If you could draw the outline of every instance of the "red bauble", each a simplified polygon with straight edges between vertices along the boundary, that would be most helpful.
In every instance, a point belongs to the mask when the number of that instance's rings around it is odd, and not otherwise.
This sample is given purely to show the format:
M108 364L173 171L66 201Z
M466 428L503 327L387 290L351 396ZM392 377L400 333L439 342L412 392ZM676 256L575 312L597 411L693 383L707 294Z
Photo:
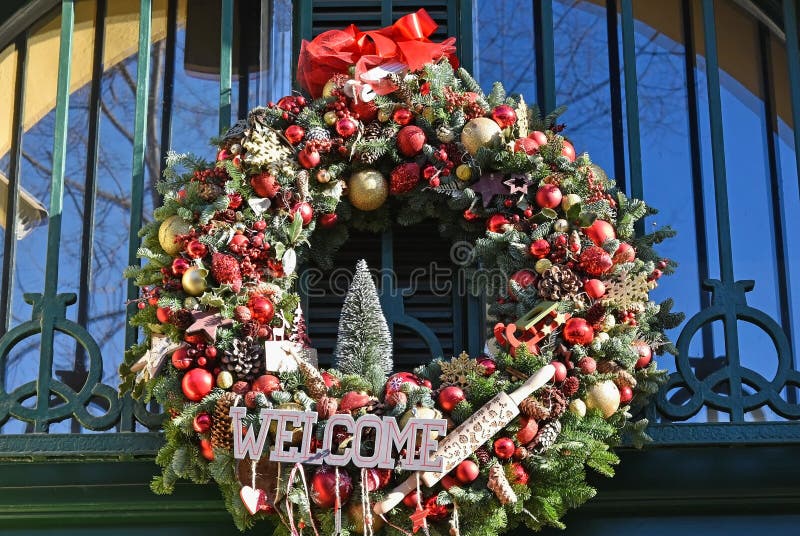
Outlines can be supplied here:
M595 245L600 246L607 240L616 238L615 230L612 224L604 220L596 219L590 226L582 228L584 233Z
M625 385L620 387L619 386L620 398L620 404L627 404L632 400L633 396L633 389L629 386Z
M523 289L525 289L531 285L536 281L536 273L528 269L523 269L516 272L510 277L510 281L514 281L516 283ZM511 284L508 285L508 295L516 299L517 297Z
M172 273L177 276L182 275L191 265L187 260L181 257L178 257L173 260L171 267Z
M297 125L291 125L283 132L288 141L293 145L297 144L304 138L305 134L305 130L301 126Z
M426 141L426 136L423 130L416 126L410 125L402 128L398 133L396 138L396 142L399 152L403 155L409 158L413 157L420 153Z
M420 502L421 498L417 491L413 491L407 495L403 499L403 503L407 508L415 509Z
M393 120L398 124L404 126L409 124L413 118L413 113L409 110L405 108L400 108L395 110L392 116Z
M592 327L585 319L577 317L572 317L564 324L563 336L566 341L571 344L576 344L587 345L591 343L594 337L594 331Z
M496 362L492 359L486 356L482 356L477 359L478 364L484 367L484 376L490 376L496 372L497 366Z
M198 433L205 433L210 429L211 425L211 416L205 412L201 412L194 417L192 424L194 431Z
M536 195L536 202L540 207L553 209L560 206L563 197L560 188L553 184L545 184L538 189Z
M338 220L338 215L335 213L330 213L326 214L322 214L319 218L320 225L324 228L332 228L337 224Z
M567 376L567 369L564 363L557 361L551 361L551 365L555 368L555 372L552 380L556 383L560 383L564 381Z
M214 384L214 379L212 374L207 370L200 368L195 368L188 371L184 376L181 383L183 393L186 398L194 402L198 402L211 392Z
M513 151L516 152L524 152L528 155L534 155L538 153L539 145L536 141L530 138L520 138L515 141Z
M511 106L503 104L498 106L493 109L491 115L493 120L502 128L506 128L515 124L517 120L517 116L515 111Z
M649 344L642 340L636 340L632 342L634 349L638 352L639 357L635 365L635 368L640 369L647 367L650 363L652 359L652 350Z
M186 247L186 251L189 256L194 259L201 258L205 256L207 252L207 246L198 240L192 240L187 243Z
M351 111L358 114L359 118L362 122L368 122L372 121L377 117L378 111L378 107L371 101L366 102L364 101L360 101L357 103L350 104Z
M390 482L392 475L392 470L387 469L370 468L366 470L366 475L365 484L368 491L371 492L375 491L384 487Z
M344 138L348 138L355 134L358 129L358 123L350 117L345 117L338 120L335 125L335 128L338 134Z
M156 316L160 323L168 323L170 319L171 314L171 310L168 308L158 307L156 311Z
M539 427L536 420L528 417L522 417L520 421L520 427L516 437L520 444L525 445L533 441L538 432Z
M276 195L280 189L280 185L274 176L268 173L261 173L261 174L251 177L250 184L257 196L266 198L270 198Z
M297 156L298 161L303 167L307 169L311 169L315 167L320 164L321 158L319 152L314 150L309 150L306 148L298 153Z
M252 383L251 389L252 391L264 393L265 395L269 396L274 392L280 390L280 379L274 375L264 374L255 379Z
M314 216L314 212L312 207L310 203L306 202L300 202L293 207L292 212L300 214L304 226L310 224Z
M625 242L621 242L618 247L613 256L613 262L616 264L620 264L629 262L633 262L635 259L635 251L633 247L629 244Z
M533 131L527 136L536 142L540 146L545 145L549 142L545 133L541 131Z
M549 254L551 247L549 242L545 239L537 239L529 245L529 250L531 254L538 259L544 258Z
M605 284L601 281L597 279L588 279L584 284L584 289L589 297L593 299L598 299L604 295L606 291Z
M564 140L563 143L561 154L566 157L569 161L574 162L576 159L576 153L573 145L568 141Z
M420 180L420 168L416 163L410 162L399 165L390 172L390 193L393 195L398 195L412 190ZM405 127L408 128L417 128L415 127Z
M390 393L400 391L403 384L408 383L412 384L414 386L424 385L423 380L412 373L408 372L398 372L388 378L385 388L385 394L387 395Z
M505 232L505 226L510 225L509 219L505 216L501 214L492 214L487 221L486 226L489 231L495 233L501 233Z
M201 439L200 444L200 450L201 454L206 460L211 461L214 459L213 447L211 441L208 439Z
M438 397L438 404L445 412L452 412L456 405L466 398L464 391L460 387L454 386L448 386L441 390Z
M581 358L578 362L578 366L583 374L593 374L597 368L595 359L589 356Z
M470 209L466 209L463 214L464 219L467 221L473 221L478 218L478 214L477 214Z
M527 485L530 478L529 474L523 466L519 463L511 463L512 477L511 482L520 485Z
M449 474L446 474L440 481L440 485L446 490L450 490L451 487L457 487L461 484L456 478Z
M508 459L512 457L514 453L516 448L514 442L511 438L506 437L503 437L496 439L493 445L493 449L497 457L501 459Z
M612 268L613 264L611 256L604 250L598 246L590 246L581 253L579 267L591 276L599 276L607 272Z
M480 471L478 464L471 460L463 460L455 469L455 478L462 484L468 484L476 480L479 475Z
M333 467L327 466L322 466L316 472L311 480L311 498L315 504L323 508L332 508L336 505L337 471ZM345 504L349 499L353 490L352 480L348 473L343 469L338 469L338 492L340 505Z
M263 324L265 324L271 321L274 315L274 307L271 301L267 297L256 295L250 298L247 305L251 312L253 319Z
M172 354L171 361L174 367L179 370L186 370L191 366L193 362L192 358L188 356L186 348L180 347Z

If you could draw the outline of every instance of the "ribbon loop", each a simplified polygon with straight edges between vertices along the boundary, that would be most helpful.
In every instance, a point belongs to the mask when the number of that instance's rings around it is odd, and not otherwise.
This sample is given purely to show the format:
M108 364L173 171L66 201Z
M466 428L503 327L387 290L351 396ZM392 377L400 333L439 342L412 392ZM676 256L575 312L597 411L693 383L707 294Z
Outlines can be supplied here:
M385 76L379 80L374 79L375 68L387 65L401 65L403 71L415 71L430 63L446 57L456 67L458 63L455 55L455 38L451 37L439 43L433 42L429 39L438 26L424 8L402 17L392 25L378 30L361 31L353 24L343 30L332 30L322 33L311 41L302 41L297 73L299 84L315 98L321 96L324 85L334 74L346 74L351 66L355 65L355 79L371 86L377 94L387 94L397 89ZM385 69L387 73L396 71Z

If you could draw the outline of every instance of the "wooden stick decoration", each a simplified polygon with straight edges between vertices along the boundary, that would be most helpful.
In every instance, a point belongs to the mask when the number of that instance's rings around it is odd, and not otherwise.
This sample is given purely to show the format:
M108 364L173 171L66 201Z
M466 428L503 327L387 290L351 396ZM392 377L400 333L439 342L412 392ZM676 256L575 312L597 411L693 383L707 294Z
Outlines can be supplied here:
M426 486L431 487L463 460L471 454L518 415L520 402L548 382L554 376L555 368L551 365L545 365L529 378L521 387L509 394L501 392L488 402L442 440L432 458L442 457L445 461L442 472L423 472L420 479ZM415 489L418 473L415 473L389 493L384 500L373 507L376 514L382 515L393 509L407 494Z

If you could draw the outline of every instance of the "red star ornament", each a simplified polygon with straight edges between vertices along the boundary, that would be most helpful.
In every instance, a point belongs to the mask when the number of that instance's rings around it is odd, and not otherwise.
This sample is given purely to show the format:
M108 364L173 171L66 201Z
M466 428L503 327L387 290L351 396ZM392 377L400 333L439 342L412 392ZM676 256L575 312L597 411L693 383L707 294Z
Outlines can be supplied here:
M409 516L413 524L412 527L413 533L417 533L419 529L427 525L426 519L429 513L428 509L422 508L418 506L417 510Z

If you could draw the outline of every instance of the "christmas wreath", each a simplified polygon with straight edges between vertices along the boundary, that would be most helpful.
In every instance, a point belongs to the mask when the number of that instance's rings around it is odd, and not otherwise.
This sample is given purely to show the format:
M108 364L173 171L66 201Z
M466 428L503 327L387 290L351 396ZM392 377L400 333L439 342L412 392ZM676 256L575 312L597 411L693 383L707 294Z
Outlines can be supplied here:
M499 82L487 96L465 70L455 66L453 40L430 42L435 24L423 10L378 31L334 30L303 44L297 75L308 96L293 95L253 110L219 139L215 162L172 153L158 190L165 200L143 230L139 256L148 262L125 273L142 291L132 322L145 339L129 349L121 369L122 391L163 405L165 444L155 459L164 471L151 484L156 493L171 493L177 480L216 481L239 529L262 519L274 519L277 534L365 534L496 535L520 525L562 527L561 516L596 494L586 480L587 468L611 477L618 458L612 450L626 433L635 444L644 440L646 420L633 418L664 379L651 354L673 350L663 331L681 321L668 302L656 305L647 295L674 264L658 257L651 246L672 234L668 227L647 235L637 234L635 223L654 211L642 201L627 198L585 154L578 155L551 116L543 118L519 96L507 96ZM333 369L320 371L306 331L296 287L298 264L314 262L326 268L352 228L380 231L394 222L406 225L434 218L442 234L472 241L479 270L507 274L498 285L494 277L476 282L486 291L495 325L484 355L441 357L411 372L392 373L392 344L366 263L358 263L342 312Z

